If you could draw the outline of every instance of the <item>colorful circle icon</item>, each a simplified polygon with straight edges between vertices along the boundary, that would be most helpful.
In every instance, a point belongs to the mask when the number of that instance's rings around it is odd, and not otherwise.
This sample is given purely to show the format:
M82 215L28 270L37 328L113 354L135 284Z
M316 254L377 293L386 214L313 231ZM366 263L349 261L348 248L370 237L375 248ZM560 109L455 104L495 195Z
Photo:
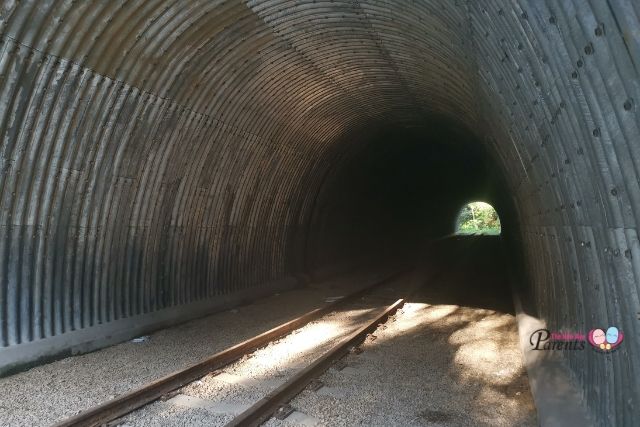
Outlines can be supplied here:
M612 350L619 346L623 339L624 335L616 326L610 326L605 330L601 328L596 328L591 330L588 335L588 341L594 348L603 352L607 352Z

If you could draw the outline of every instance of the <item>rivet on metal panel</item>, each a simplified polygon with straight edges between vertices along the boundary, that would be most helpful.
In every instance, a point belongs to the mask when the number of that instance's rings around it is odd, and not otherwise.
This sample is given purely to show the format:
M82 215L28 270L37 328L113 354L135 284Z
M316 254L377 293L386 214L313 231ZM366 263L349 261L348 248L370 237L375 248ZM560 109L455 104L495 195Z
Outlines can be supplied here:
M626 100L623 105L624 109L628 111L632 109L633 107L633 99L630 98Z
M595 35L599 37L604 35L604 24L601 23L594 31Z
M594 137L599 137L600 135L600 130L599 128L595 128L592 133Z

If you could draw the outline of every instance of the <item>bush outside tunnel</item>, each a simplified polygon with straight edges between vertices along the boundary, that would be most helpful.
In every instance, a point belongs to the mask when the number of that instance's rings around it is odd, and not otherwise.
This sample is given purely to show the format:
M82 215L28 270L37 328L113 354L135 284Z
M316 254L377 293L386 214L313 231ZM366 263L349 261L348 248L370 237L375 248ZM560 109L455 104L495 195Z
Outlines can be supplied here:
M489 204L485 202L470 202L461 208L456 218L455 229L456 234L476 234L499 235L501 231L500 219L496 210Z
M607 359L593 352L563 353L564 361L598 424L633 425L640 402L639 286L640 156L637 103L640 98L640 7L633 0L540 2L526 1L390 1L63 2L27 0L0 3L0 366L4 369L63 351L81 351L108 344L107 336L126 336L300 283L302 277L338 272L370 258L392 241L400 253L406 240L437 237L441 226L421 227L409 217L406 230L393 219L412 211L384 204L403 183L424 179L422 200L441 199L444 207L432 220L445 224L468 197L491 200L502 217L505 237L521 256L523 275L518 287L526 311L559 329L617 326L626 334L624 345ZM439 142L453 146L432 151L465 166L464 153L481 160L470 194L447 192L446 180L407 167L407 180L391 180L390 192L366 192L385 143L406 138L417 154ZM395 151L398 167L413 160ZM365 217L359 209L369 204L376 214ZM345 190L340 177L357 177ZM372 169L358 171L367 158Z

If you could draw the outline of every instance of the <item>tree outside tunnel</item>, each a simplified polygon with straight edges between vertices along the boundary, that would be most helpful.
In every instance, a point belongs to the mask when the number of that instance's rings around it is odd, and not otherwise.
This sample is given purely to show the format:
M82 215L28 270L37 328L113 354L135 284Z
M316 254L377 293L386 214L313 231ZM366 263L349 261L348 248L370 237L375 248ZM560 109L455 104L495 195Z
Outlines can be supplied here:
M455 234L473 234L496 235L500 235L501 231L501 226L499 217L497 211L488 203L480 201L468 203L461 208L456 219Z

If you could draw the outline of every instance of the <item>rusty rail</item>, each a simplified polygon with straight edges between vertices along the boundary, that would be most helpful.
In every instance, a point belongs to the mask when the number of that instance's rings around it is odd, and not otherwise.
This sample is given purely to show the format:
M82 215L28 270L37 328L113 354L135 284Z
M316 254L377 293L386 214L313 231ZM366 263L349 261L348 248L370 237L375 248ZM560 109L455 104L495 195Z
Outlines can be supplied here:
M374 319L342 341L306 368L301 371L288 381L273 391L228 423L225 427L239 427L258 426L272 416L281 405L289 401L304 389L310 381L322 374L337 360L343 357L353 347L365 338L366 334L373 331L384 321L404 304L404 300L400 299L383 310Z
M339 300L313 310L295 319L291 320L263 333L222 351L196 364L184 369L179 370L159 379L78 414L54 425L54 427L79 427L98 426L109 422L129 413L154 401L166 394L194 381L215 370L225 366L256 350L274 340L284 336L308 323L321 317L336 309L344 303L355 300L375 288L399 276L402 272L396 272L373 284L350 294Z

